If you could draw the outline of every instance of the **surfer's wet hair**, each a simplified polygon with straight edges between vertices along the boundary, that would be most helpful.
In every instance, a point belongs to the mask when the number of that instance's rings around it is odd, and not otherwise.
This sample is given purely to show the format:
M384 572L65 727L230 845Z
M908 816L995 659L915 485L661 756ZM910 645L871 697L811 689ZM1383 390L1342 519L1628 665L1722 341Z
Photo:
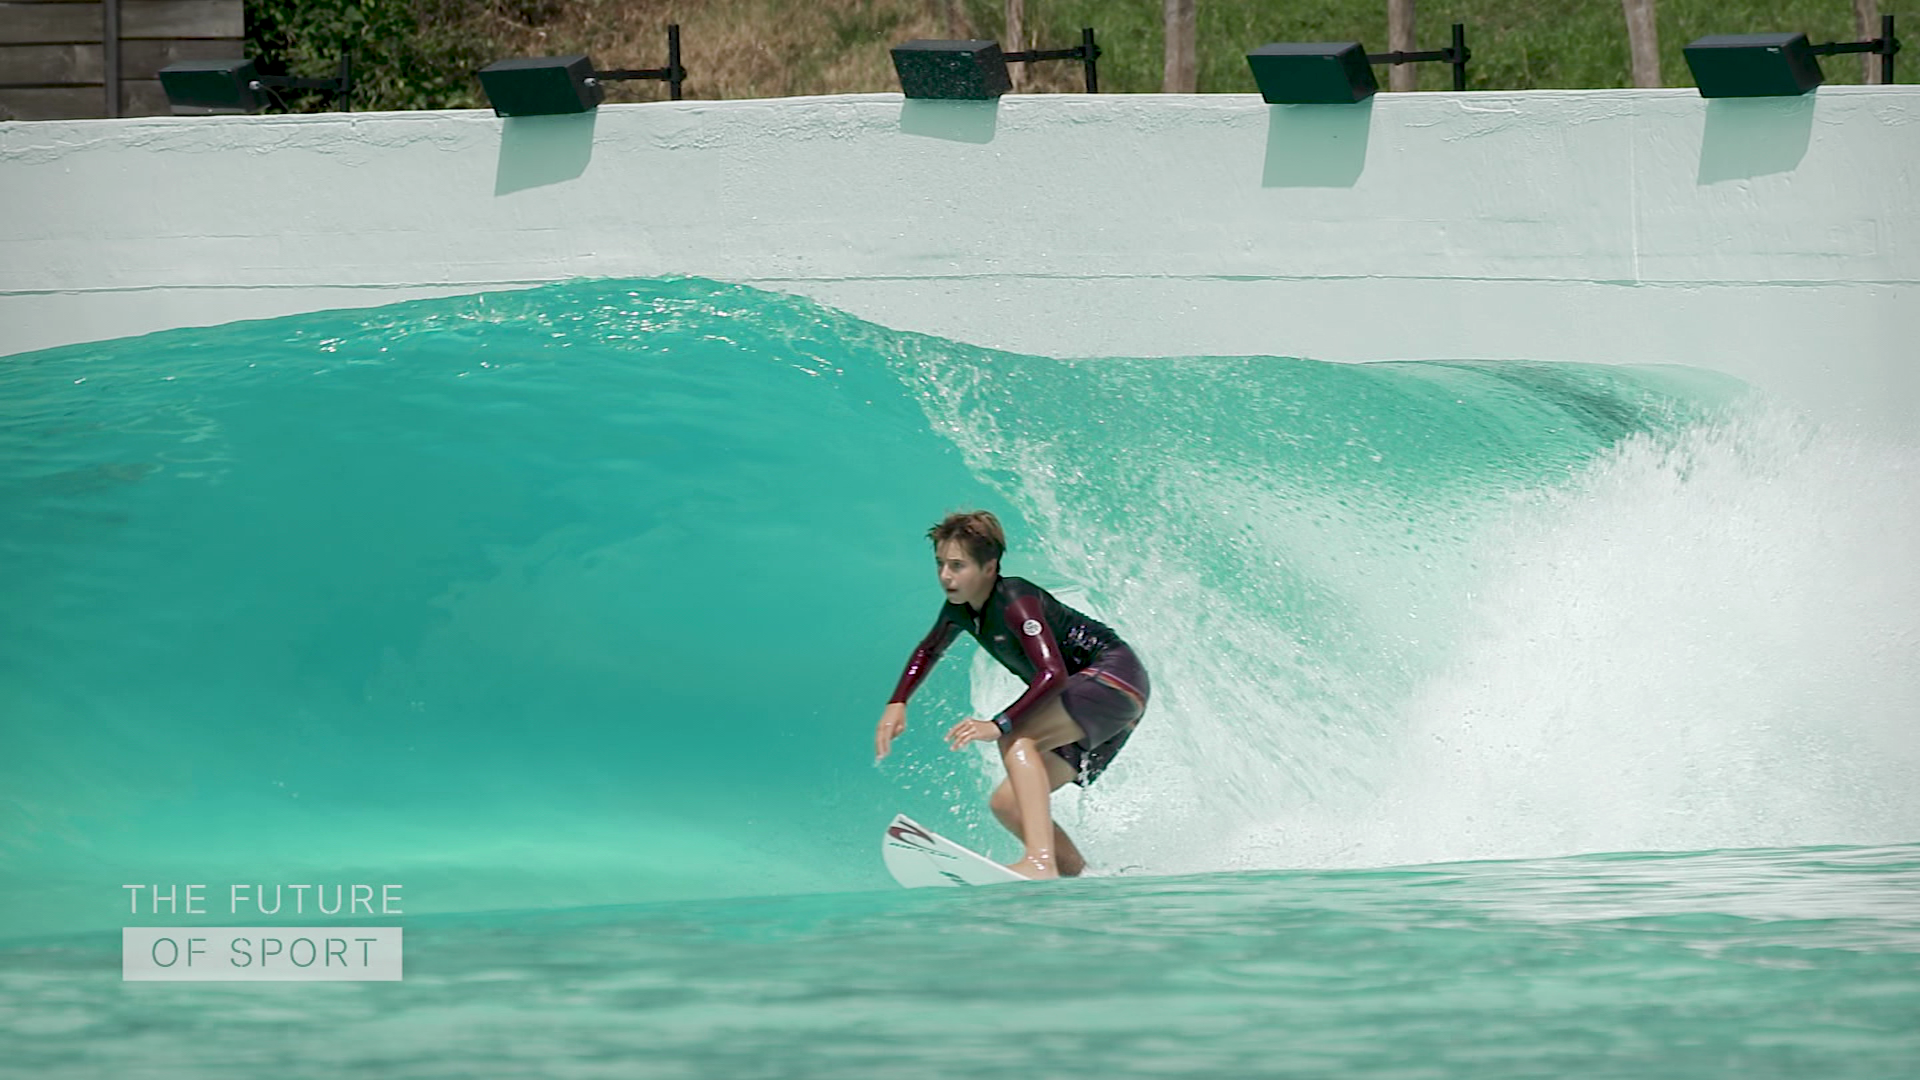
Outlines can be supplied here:
M951 541L960 543L974 562L984 566L987 562L999 559L1006 549L1005 534L996 517L990 512L982 510L954 512L929 529L928 535L937 553L941 546Z

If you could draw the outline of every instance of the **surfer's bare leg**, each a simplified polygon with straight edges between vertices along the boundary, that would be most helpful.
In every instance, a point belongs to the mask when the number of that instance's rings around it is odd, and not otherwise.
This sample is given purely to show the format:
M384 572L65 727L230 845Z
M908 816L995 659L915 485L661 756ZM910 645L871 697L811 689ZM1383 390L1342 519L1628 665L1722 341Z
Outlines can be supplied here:
M1002 781L990 797L990 807L996 819L1010 832L1017 836L1022 835L1018 806L1010 781ZM1064 829L1056 821L1053 826L1053 842L1057 867L1061 876L1074 877L1084 872L1085 860ZM1056 754L1046 753L1043 758L1048 774L1051 791L1056 791L1074 779L1074 769Z
M1056 830L1050 812L1051 783L1046 759L1058 759L1051 750L1086 738L1083 729L1066 713L1057 693L1023 717L999 743L1018 814L1019 832L1026 849L1025 857L1008 867L1029 878L1054 878L1060 876L1055 845Z

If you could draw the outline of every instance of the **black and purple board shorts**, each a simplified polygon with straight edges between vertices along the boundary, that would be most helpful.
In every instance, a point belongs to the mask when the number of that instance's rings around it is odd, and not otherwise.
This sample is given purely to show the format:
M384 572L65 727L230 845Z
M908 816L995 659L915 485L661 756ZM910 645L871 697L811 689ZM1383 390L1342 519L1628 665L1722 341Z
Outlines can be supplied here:
M1108 766L1130 736L1144 712L1151 691L1146 671L1130 648L1119 644L1100 653L1086 668L1069 676L1060 692L1061 705L1085 733L1085 741L1059 746L1052 751L1065 759L1076 771L1075 783L1084 786L1092 783Z

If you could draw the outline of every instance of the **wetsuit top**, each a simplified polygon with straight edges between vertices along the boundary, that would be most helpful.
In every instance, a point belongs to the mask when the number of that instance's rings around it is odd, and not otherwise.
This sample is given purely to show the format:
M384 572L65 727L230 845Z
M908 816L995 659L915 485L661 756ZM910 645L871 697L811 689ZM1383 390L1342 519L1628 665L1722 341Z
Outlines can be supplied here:
M1004 733L1050 691L1059 689L1067 677L1094 664L1104 651L1126 645L1114 630L1064 604L1043 589L1020 577L1000 576L978 615L965 603L945 603L934 625L912 654L889 703L904 703L962 630L972 634L984 650L1028 684L1025 693L993 719Z

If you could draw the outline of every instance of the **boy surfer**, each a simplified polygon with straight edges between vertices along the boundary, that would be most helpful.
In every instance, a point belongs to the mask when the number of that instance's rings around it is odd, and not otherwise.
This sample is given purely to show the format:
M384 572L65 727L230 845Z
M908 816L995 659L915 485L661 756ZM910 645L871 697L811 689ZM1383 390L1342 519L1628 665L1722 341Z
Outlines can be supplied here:
M1025 855L1008 868L1031 879L1080 875L1086 863L1066 833L1050 819L1050 794L1068 782L1090 785L1111 762L1143 715L1149 694L1148 676L1135 654L1111 628L1071 608L1028 580L999 574L1006 537L997 519L986 510L951 514L928 531L946 600L931 630L913 652L877 727L875 749L881 759L905 728L907 699L961 631L971 634L988 653L1027 683L1026 691L991 720L962 719L945 736L954 751L976 741L997 740L1007 776L989 798L993 816L1024 842Z

